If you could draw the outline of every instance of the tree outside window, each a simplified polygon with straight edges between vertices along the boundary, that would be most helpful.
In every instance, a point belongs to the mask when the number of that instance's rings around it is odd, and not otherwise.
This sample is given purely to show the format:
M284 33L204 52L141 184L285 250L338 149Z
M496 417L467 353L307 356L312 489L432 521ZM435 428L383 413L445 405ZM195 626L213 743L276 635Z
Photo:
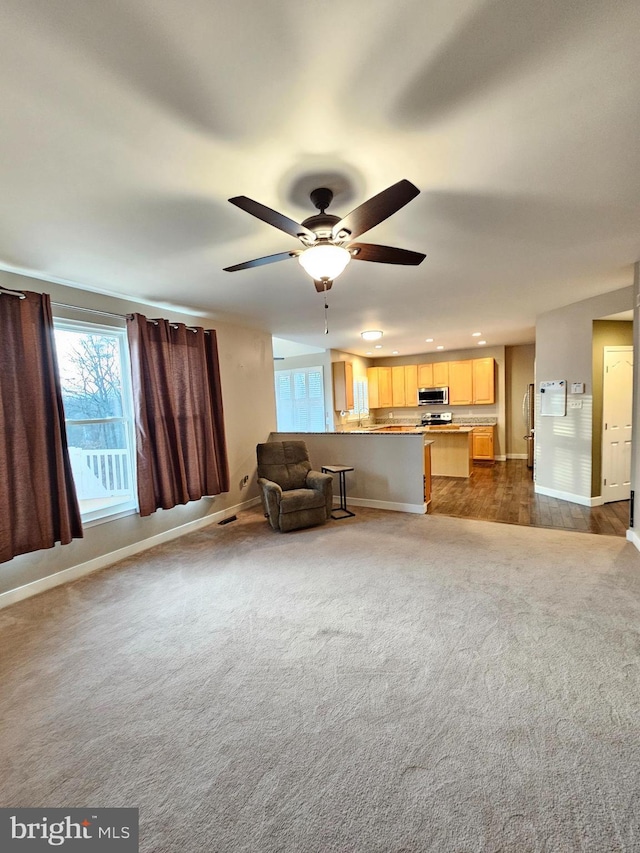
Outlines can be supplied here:
M83 520L93 520L135 506L135 483L133 454L131 404L125 331L66 321L55 321L55 336L70 457Z

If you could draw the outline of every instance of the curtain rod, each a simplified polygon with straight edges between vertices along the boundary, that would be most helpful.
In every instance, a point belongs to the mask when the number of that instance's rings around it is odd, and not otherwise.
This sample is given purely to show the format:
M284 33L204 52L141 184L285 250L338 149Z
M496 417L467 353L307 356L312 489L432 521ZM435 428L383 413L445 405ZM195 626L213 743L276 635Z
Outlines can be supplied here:
M24 299L26 298L25 294L21 291L13 289L0 285L0 295L3 293L18 296L19 299Z
M108 312L96 309L77 306L52 301L50 305L57 307L80 311L84 311L105 316L116 317L122 319L126 319L126 315L110 312Z
M127 319L132 314L122 314L103 311L96 309L77 306L52 301L50 305L57 307L73 310L89 312L95 314L123 319ZM159 321L147 318L147 322L157 325ZM184 325L186 328L195 332L197 327ZM169 323L173 328L177 328L179 324L174 322L169 321ZM209 334L211 330L204 330L204 334Z

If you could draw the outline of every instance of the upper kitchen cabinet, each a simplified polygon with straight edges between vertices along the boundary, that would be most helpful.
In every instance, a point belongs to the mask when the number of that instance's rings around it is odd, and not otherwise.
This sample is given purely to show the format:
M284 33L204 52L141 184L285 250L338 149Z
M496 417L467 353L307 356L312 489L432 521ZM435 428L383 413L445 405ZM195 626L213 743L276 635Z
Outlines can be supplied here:
M448 362L449 372L449 405L471 405L473 402L473 373L472 360L467 360L463 361Z
M334 406L334 411L349 411L354 409L354 403L353 367L351 362L342 361L332 363L333 388Z
M434 362L436 363L419 364L417 367L417 387L443 387L449 385L449 362Z
M421 364L417 366L417 380L419 388L434 387L433 376L433 366L432 362L427 364Z
M493 404L495 401L494 358L473 359L473 403L477 405L488 404Z
M405 397L406 403L404 404L408 407L417 406L418 387L423 387L418 385L418 365L404 365L404 372Z
M493 358L484 358L447 362L436 362L416 365L410 364L368 368L367 373L369 389L369 408L414 407L418 405L417 396L418 388L449 387L449 405L480 405L493 404L495 400L495 363Z
M392 403L393 407L409 407L417 405L417 377L418 369L417 365L399 365L391 367L392 385Z
M393 407L392 384L392 371L391 367L372 367L367 369L369 405L369 409Z
M433 387L444 387L450 384L449 362L436 362L432 364L433 370Z
M495 400L494 358L483 358L449 363L449 405L480 405L493 404Z
M408 404L406 402L405 381L405 366L392 366L392 406L397 407L404 407Z

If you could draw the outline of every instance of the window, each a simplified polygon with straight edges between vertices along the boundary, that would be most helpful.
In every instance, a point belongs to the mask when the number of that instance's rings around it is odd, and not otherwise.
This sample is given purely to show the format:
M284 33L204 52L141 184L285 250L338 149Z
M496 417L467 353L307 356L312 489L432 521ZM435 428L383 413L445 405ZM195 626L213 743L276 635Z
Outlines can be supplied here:
M278 432L325 432L324 390L323 371L322 366L305 368L297 368L290 370L279 370L275 372L275 382Z
M69 321L55 320L55 338L71 465L82 517L84 523L124 513L137 508L132 403L126 329Z
M349 413L360 418L364 415L369 415L368 394L368 383L366 378L354 379L354 407Z

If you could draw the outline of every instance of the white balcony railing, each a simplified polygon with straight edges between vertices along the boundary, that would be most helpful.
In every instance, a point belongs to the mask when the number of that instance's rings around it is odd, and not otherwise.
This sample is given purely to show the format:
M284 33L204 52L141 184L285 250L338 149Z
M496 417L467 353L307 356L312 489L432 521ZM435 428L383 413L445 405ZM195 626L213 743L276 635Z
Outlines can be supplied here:
M133 488L132 476L128 451L124 449L85 449L70 447L69 453L78 499L85 500L131 495Z

